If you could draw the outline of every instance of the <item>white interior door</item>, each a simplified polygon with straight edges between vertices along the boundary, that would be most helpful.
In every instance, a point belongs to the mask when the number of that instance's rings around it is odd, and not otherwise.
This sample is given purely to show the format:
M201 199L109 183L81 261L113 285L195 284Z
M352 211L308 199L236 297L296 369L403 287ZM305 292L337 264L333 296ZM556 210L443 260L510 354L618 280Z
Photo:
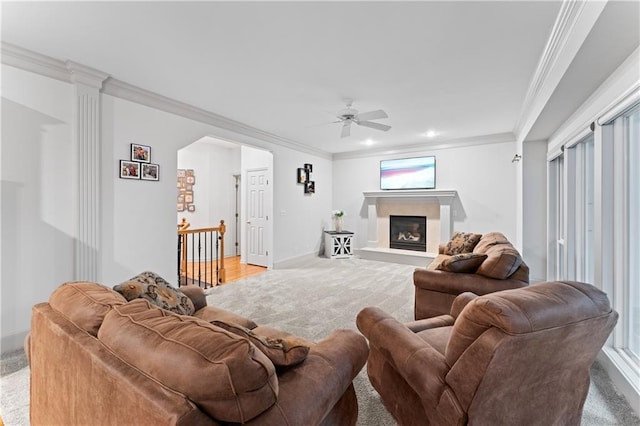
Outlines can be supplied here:
M269 230L268 225L269 218L268 213L271 200L268 188L269 183L268 178L268 169L247 170L247 190L246 235L247 263L267 267L268 265Z

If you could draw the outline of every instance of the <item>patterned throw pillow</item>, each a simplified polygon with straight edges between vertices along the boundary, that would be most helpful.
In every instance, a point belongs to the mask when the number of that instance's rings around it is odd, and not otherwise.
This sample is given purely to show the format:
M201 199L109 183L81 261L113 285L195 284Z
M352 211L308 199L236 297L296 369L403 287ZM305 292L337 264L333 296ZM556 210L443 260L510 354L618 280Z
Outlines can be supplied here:
M437 268L437 269L450 272L465 273L474 273L487 257L485 254L463 253L461 254L453 255L444 260Z
M251 330L236 324L220 321L211 321L211 324L221 328L239 336L246 338L251 342L262 352L267 356L276 367L288 367L296 365L304 361L308 354L310 348L301 341L296 340L293 336L275 339L267 337L259 336L251 331Z
M134 277L127 281L113 287L113 289L121 294L129 301L133 300L137 298L142 298L159 307L178 314L185 315L193 315L196 310L191 300L183 292L171 286L168 282L158 275L152 272L146 271Z
M464 253L471 253L482 237L482 235L480 234L457 232L455 232L453 236L449 242L445 246L443 254L450 255L454 255Z

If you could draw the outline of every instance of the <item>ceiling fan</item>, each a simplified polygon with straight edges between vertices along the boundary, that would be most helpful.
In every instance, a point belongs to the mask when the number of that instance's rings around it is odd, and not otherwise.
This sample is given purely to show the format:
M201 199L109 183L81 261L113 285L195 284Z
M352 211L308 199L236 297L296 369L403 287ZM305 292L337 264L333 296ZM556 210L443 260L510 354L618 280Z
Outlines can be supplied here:
M370 121L389 117L384 110L377 110L361 113L359 113L357 109L352 108L352 99L345 99L346 108L338 112L337 118L340 120L334 123L343 123L341 133L341 139L350 136L351 126L352 123L363 126L383 131L387 131L392 127L390 126Z

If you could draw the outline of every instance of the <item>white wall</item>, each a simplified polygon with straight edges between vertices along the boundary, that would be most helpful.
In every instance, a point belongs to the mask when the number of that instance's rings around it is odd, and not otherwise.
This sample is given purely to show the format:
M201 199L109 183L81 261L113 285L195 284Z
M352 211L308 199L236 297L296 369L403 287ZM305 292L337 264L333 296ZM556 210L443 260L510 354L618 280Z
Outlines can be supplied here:
M332 206L333 170L332 160L289 150L274 156L274 187L278 189L274 195L274 252L276 256L274 263L282 262L306 255L320 253L323 237L323 230L331 227L330 217ZM297 183L297 169L308 163L313 165L311 180L315 181L315 194L305 194L303 185Z
M546 141L532 141L523 143L523 157L521 161L523 169L523 181L522 226L523 230L522 255L530 269L530 282L546 281L547 249L547 163L546 159L547 145Z
M367 211L362 191L379 190L379 163L380 159L414 157L424 155L436 155L436 189L449 189L458 191L458 200L453 204L454 220L454 230L459 231L482 233L497 231L504 233L506 237L512 241L516 240L517 206L517 167L511 160L516 151L516 141L512 142L423 151L391 156L380 156L352 159L334 159L333 208L345 210L344 227L355 232L356 247L361 248L366 246L367 224Z
M322 225L331 212L331 163L329 159L307 154L112 96L103 94L101 98L101 223L102 239L99 251L99 283L113 286L144 270L152 270L174 282L177 274L176 243L176 179L178 150L205 136L209 136L269 150L273 155L274 211L286 211L286 216L274 215L274 248L271 254L274 263L317 252L320 243ZM46 301L53 290L62 283L74 279L74 245L77 223L77 152L72 133L73 85L8 66L2 66L2 194L1 348L2 352L19 348L29 328L32 305ZM140 181L119 179L119 159L129 159L131 142L152 146L151 161L160 165L160 181ZM295 171L305 163L314 163L314 178L317 183L317 194L305 197L301 186L295 183ZM213 209L214 216L223 215Z
M60 283L71 279L74 271L73 254L77 205L76 160L71 128L73 91L71 85L2 65L2 172L1 176L2 210L1 226L2 230L1 287L1 335L0 348L3 352L20 347L30 323L31 308L34 304L47 301L50 294Z
M240 145L232 146L220 146L204 141L197 141L178 151L178 169L193 169L195 175L194 196L195 212L182 211L177 213L177 224L184 216L191 225L191 229L219 226L220 220L224 220L226 226L225 247L225 257L235 256L235 198L236 194L234 174L240 174Z

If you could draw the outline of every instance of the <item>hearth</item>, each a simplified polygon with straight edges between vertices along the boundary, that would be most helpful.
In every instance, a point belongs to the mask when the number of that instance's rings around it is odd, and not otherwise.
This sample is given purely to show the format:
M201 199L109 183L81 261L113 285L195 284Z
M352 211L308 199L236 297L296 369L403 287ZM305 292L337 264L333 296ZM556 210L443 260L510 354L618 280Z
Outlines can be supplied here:
M395 249L401 249L426 252L426 216L408 216L390 215L390 243L389 247Z

